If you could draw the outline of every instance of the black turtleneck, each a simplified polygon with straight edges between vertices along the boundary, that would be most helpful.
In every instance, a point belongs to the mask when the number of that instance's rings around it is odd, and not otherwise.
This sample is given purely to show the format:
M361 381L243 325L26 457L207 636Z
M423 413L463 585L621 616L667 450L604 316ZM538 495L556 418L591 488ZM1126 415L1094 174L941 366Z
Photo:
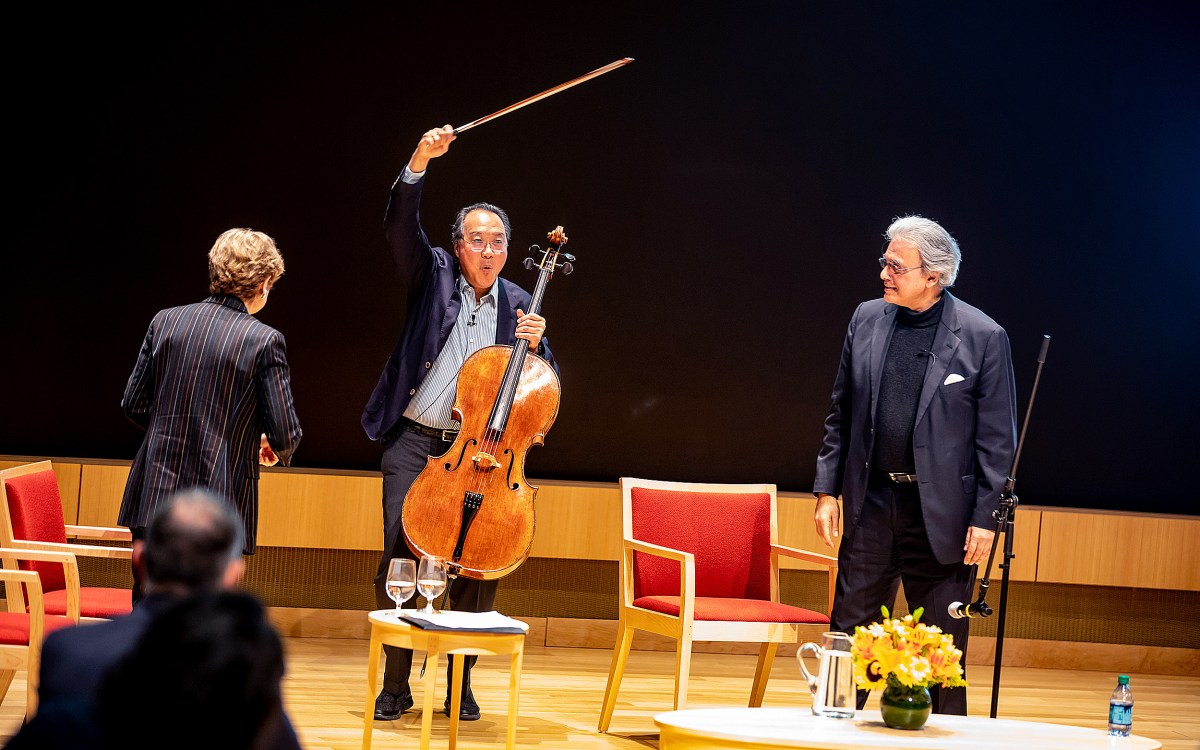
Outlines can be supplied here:
M902 306L897 310L895 326L884 362L876 415L873 467L885 472L915 473L912 436L919 399L926 371L931 359L931 349L944 304L944 295L928 309L918 313Z

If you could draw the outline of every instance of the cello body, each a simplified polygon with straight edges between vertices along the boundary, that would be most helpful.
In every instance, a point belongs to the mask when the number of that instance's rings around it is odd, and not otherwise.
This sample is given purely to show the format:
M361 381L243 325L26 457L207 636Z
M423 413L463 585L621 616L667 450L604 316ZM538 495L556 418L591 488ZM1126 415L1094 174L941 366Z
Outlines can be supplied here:
M534 502L537 488L527 483L523 469L528 448L541 444L558 413L560 394L559 378L550 365L534 354L525 355L504 433L497 440L489 423L502 386L501 376L513 355L511 346L492 346L481 349L467 359L460 372L453 414L461 423L460 433L448 451L440 457L430 457L425 468L410 487L403 504L402 521L406 542L416 554L444 557L459 576L487 580L501 577L515 570L529 555L535 529ZM478 508L466 524L473 501L467 495L479 495ZM461 542L461 552L454 556Z

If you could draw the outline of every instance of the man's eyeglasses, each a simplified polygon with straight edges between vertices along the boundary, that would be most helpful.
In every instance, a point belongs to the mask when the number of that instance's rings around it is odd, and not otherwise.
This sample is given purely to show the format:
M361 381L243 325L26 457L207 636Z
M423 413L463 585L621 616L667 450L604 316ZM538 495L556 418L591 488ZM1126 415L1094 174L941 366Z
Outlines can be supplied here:
M923 268L920 265L912 267L902 267L896 261L890 260L885 257L880 257L878 260L881 268L888 269L891 274L896 275L901 275L909 271Z
M476 253L482 253L484 249L490 247L493 253L498 254L502 254L507 252L507 240L501 239L487 241L477 238L469 240L462 240L468 249Z

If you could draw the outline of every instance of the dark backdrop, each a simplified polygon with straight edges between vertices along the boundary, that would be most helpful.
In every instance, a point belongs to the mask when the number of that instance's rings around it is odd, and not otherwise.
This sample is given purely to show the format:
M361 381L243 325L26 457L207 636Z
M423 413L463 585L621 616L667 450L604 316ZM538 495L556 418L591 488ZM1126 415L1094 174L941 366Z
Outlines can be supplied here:
M277 238L289 268L260 318L286 334L304 435L297 466L377 469L379 452L358 427L359 413L403 325L403 308L380 230L387 190L425 128L462 123L625 55L635 64L463 135L429 171L423 215L434 242L444 245L455 208L481 198L505 206L513 218L516 246L505 275L529 287L519 251L561 222L579 259L575 275L552 282L544 308L564 382L560 418L528 468L533 477L608 481L624 475L680 480L773 481L785 490L808 490L845 324L857 303L881 293L875 261L889 220L913 211L942 221L961 242L965 258L955 293L1005 325L1013 343L1020 409L1027 405L1041 334L1053 335L1017 486L1025 503L1193 513L1198 320L1192 245L1200 235L1200 36L1185 3L848 3L726 4L716 9L647 3L438 5L192 4L136 15L113 5L28 12L9 28L25 53L9 56L9 243L5 275L0 453L132 458L141 437L117 406L146 326L156 310L206 296L205 254L218 232L250 225Z

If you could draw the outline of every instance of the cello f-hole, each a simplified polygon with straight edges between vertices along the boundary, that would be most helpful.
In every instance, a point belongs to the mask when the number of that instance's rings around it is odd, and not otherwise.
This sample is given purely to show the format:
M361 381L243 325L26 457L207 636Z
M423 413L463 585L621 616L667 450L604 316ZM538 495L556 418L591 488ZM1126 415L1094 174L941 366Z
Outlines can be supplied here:
M508 456L509 460L506 481L511 490L515 490L519 489L519 484L513 481L512 475L515 464L515 452L510 448L508 448L503 451L502 455Z
M475 438L464 441L457 462L452 465L449 461L444 465L444 469L451 472L456 471L463 462L467 448L478 443Z

